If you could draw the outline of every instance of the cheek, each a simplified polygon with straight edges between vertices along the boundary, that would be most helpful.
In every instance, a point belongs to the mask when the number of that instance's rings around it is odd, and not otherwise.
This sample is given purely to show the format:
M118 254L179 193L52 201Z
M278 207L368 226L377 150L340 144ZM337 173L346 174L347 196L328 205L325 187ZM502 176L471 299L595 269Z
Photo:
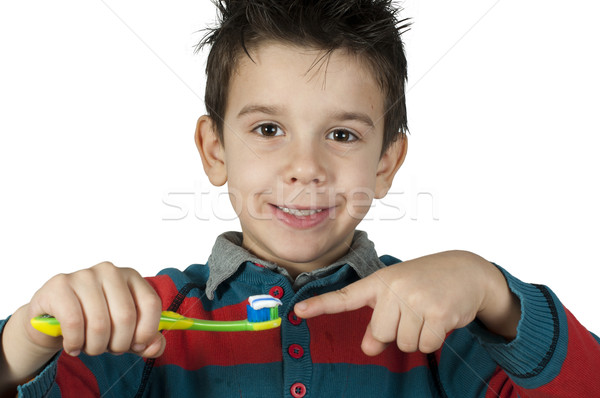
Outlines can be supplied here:
M351 190L367 193L372 197L375 186L378 164L373 161L372 157L366 156L361 156L350 159L343 165L342 170L343 172L338 177L343 180L343 184Z
M346 175L344 179L345 193L347 204L347 210L349 215L359 221L364 217L369 210L375 195L375 181L376 169L366 165L366 167L353 167Z
M374 192L372 187L362 185L354 188L348 192L347 199L347 210L350 217L354 218L358 221L362 220L369 210L372 204L374 196Z
M228 177L228 189L230 200L235 211L238 216L247 213L252 215L261 213L260 205L261 199L264 195L269 195L272 190L272 184L268 183L274 179L266 170L261 169L260 162L243 161L241 158L229 161L227 167Z

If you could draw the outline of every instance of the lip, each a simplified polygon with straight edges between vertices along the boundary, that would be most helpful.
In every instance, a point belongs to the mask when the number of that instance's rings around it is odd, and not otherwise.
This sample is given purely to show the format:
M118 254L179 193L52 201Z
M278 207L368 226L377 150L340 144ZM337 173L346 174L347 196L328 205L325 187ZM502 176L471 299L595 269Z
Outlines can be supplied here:
M321 210L320 212L307 216L297 216L283 211L276 205L271 204L272 211L276 219L293 228L298 229L308 229L316 227L325 221L329 216L331 208L310 207L294 206L282 206L290 209L299 210Z
M325 210L329 208L330 207L325 206L323 207L307 206L287 205L283 204L283 205L270 204L276 207L280 207L297 210Z

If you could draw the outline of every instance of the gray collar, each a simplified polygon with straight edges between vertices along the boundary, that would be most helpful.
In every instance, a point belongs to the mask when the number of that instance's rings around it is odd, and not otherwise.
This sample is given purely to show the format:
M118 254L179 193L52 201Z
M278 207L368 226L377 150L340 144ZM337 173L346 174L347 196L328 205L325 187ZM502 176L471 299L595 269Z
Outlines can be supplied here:
M208 260L209 276L206 286L206 294L209 299L213 299L215 291L220 284L232 276L242 264L248 261L260 264L287 277L293 285L293 289L296 291L309 282L331 274L343 265L347 264L354 269L360 278L364 278L379 269L385 267L378 257L373 244L368 238L367 232L356 230L348 253L331 265L309 272L301 273L294 281L285 269L276 264L258 258L242 247L242 233L233 231L226 232L218 236Z

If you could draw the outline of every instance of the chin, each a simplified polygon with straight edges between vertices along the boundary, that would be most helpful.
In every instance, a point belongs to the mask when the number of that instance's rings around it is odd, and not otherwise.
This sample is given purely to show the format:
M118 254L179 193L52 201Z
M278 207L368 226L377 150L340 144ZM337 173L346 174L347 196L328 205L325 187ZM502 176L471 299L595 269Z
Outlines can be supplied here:
M316 242L308 242L300 240L293 241L284 243L271 248L271 252L282 262L311 265L312 269L316 264L319 268L328 265L328 260L326 260L331 254L334 249L333 247L323 246L324 241Z
M282 250L273 250L274 254L283 261L295 263L310 263L318 261L326 254L321 251L323 250L316 250L304 247L297 246L293 248L285 248Z

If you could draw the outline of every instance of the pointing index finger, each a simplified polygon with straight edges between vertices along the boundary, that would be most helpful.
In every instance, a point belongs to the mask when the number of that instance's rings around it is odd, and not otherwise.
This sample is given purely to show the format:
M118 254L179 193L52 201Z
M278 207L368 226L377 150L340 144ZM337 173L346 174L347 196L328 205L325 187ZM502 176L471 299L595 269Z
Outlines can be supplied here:
M301 318L310 318L324 314L333 314L355 310L368 305L372 306L375 295L374 287L370 277L368 277L351 284L339 290L330 292L307 299L296 304L293 311Z

